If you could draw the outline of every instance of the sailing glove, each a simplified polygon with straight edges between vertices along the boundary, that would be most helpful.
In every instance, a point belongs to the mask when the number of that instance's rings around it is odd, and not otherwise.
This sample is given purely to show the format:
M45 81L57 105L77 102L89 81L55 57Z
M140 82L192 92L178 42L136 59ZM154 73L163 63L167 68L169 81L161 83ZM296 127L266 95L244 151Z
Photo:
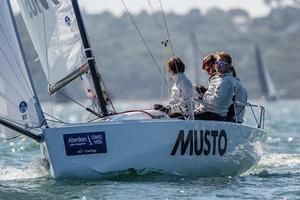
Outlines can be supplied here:
M166 107L160 104L156 104L152 107L154 107L154 110L158 110L164 112L168 114L171 112L171 107L170 106L166 106Z
M195 89L200 95L205 93L207 90L207 88L202 85L198 86L196 86Z

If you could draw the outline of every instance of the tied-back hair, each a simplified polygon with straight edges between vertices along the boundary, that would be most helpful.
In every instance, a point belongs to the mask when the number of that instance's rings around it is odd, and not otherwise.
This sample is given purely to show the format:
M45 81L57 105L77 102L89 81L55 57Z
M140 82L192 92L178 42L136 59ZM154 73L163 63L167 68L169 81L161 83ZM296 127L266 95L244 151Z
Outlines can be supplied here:
M231 66L231 69L233 77L234 77L238 78L236 72L235 68L233 67L235 66Z
M172 57L167 63L167 68L173 72L175 74L179 73L183 73L185 70L185 65L182 60L178 57Z

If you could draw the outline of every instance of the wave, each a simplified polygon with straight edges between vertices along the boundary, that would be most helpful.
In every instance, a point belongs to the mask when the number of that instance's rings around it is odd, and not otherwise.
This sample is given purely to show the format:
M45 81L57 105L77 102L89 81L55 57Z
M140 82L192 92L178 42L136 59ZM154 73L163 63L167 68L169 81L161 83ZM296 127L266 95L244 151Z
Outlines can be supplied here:
M253 168L246 173L246 175L253 175L263 177L285 176L296 175L300 175L300 154L285 154L281 153L283 154L267 154L263 156L258 164Z
M26 179L30 179L44 177L49 176L49 174L48 170L49 166L46 160L42 158L40 158L33 161L23 168L18 168L14 166L0 166L0 180L13 180Z

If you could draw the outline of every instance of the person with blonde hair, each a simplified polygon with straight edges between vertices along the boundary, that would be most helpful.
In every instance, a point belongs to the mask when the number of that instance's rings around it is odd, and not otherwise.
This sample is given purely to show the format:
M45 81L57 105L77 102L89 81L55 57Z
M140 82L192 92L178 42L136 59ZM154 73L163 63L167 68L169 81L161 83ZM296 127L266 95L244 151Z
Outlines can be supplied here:
M185 65L182 60L178 57L172 57L167 63L166 65L170 78L174 80L174 83L171 90L171 97L168 105L164 106L160 104L155 104L154 107L155 110L160 110L166 112L171 118L175 118L186 119L192 117L193 113L192 99L193 93L193 86L191 82L184 73L185 71Z

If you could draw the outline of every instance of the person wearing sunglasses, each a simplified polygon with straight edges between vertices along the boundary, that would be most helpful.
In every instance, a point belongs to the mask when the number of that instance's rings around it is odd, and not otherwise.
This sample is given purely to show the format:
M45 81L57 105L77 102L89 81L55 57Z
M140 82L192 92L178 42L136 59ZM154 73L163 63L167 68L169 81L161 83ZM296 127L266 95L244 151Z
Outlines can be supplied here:
M221 52L215 55L218 57L219 55L219 57L228 58L227 63L220 60L217 66L216 70L224 70L223 66L230 62L231 68L224 71L229 72L231 72L233 77L234 83L234 94L232 100L235 102L237 102L235 106L233 102L230 106L229 105L228 112L226 117L226 121L228 121L242 123L244 122L245 106L241 104L238 102L245 103L247 102L247 92L237 76L235 69L232 65L232 60L229 54L228 54L224 52Z
M171 90L171 98L168 105L164 106L160 104L155 104L154 107L155 110L159 110L167 113L172 118L174 118L187 119L192 117L193 113L192 99L193 93L193 86L191 82L184 73L185 71L185 65L181 59L177 57L173 57L168 61L166 66L169 74L170 78L174 80L174 83Z
M196 108L195 113L195 119L225 121L228 113L228 109L233 102L234 90L235 86L235 82L234 78L232 74L232 58L227 52L221 52L214 55L213 69L211 69L207 72L212 74L209 81L209 85L207 90L199 101L200 105Z

